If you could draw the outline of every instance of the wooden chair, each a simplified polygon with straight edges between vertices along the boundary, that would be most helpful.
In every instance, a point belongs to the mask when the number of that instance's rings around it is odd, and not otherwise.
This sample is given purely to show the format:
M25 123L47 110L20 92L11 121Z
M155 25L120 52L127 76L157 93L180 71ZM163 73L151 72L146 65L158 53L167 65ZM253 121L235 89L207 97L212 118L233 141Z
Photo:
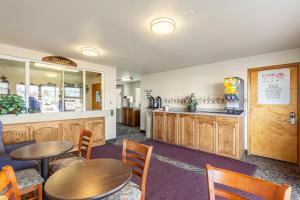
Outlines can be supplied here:
M0 193L3 193L10 200L21 200L21 196L25 194L29 194L30 198L29 197L30 200L35 199L42 200L42 188L43 180L35 169L28 169L19 171L15 173L12 167L8 165L3 167L0 173ZM37 191L37 197L34 197L34 192ZM29 176L24 176L27 175Z
M93 142L94 138L94 134L90 131L89 130L85 130L83 129L80 134L80 138L77 152L79 157L82 157L82 152L85 152L85 158L86 160L90 160L90 156Z
M290 200L291 194L291 187L287 185L283 184L280 185L250 176L227 170L214 167L208 164L206 166L209 197L209 200L215 200L215 196L223 197L227 199L234 200L247 200L247 198L233 192L218 188L215 188L214 183L216 183L230 187L262 198L266 200Z
M127 165L131 166L133 174L134 174L141 178L141 200L145 200L146 188L146 182L148 170L152 152L153 146L148 146L131 141L128 141L126 138L123 142L122 157L122 161Z
M16 179L13 168L10 166L4 166L1 171L0 174L0 190L2 194L2 191L4 195L9 199L17 200L21 200L21 195L19 189L18 190Z
M86 130L82 129L84 130L81 130L79 142L78 149L76 152L77 156L71 156L68 154L64 154L67 156L59 157L58 158L58 159L51 161L49 165L50 171L52 173L56 172L58 170L70 165L70 164L74 164L79 162L83 162L85 160L90 160L91 151L94 138L94 134L90 131Z

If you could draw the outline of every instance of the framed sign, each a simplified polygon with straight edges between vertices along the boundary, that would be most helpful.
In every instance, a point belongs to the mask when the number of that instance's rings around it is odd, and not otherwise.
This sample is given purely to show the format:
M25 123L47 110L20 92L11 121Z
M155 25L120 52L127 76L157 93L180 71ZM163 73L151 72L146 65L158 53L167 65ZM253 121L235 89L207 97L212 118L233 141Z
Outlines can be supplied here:
M284 68L282 69L278 69L262 71L258 72L258 104L276 104L280 105L285 104L290 104L290 69L288 68Z
M43 56L42 61L47 62L49 62L57 64L65 65L75 67L77 67L77 64L73 61L67 58L59 56L46 56L48 57L44 57Z

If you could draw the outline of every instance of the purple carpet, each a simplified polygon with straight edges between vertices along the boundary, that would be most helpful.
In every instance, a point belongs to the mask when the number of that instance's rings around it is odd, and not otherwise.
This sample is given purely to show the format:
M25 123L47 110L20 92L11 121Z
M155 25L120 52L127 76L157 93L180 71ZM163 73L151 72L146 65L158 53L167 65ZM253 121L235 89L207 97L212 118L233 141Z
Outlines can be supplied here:
M186 148L164 143L151 140L148 140L142 143L154 146L153 153L163 156L186 163L196 166L196 167L205 168L205 164L210 164L213 166L230 170L249 175L254 175L257 168L257 166L253 164L247 163L237 160L204 152L196 150Z
M148 200L207 200L208 198L207 185L205 176L183 169L177 167L160 161L152 157L150 163L148 175L147 179L146 198ZM99 158L108 158L121 159L121 147L116 146L112 144L102 145L104 146L93 147L91 155L92 159ZM138 184L140 184L139 180L135 177L133 177L133 181ZM157 147L155 145L154 149ZM221 198L217 198L218 200Z
M177 167L160 161L156 159L152 158L150 163L147 180L146 199L151 200L191 200L195 199L204 200L208 199L208 195L207 190L206 181L205 177L195 173ZM117 146L110 144L102 146L94 147L91 155L92 159L99 158L108 158L121 159L121 148ZM139 180L133 176L133 181L138 184L140 184Z

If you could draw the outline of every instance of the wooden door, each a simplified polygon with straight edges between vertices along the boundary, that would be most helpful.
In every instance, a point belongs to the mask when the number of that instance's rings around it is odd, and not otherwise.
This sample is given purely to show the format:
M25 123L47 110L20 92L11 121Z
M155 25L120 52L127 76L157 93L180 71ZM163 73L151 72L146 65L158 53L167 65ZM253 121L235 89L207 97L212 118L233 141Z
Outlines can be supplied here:
M180 144L188 147L197 148L196 137L195 131L196 133L195 124L195 116L193 115L188 114L188 115L181 114L182 115L179 115L180 126L179 124L180 130Z
M298 81L298 69L299 63L295 64L290 64L254 69L250 69L248 74L249 84L249 93L250 99L249 103L250 111L248 120L249 126L248 132L250 137L250 153L261 156L280 160L295 163L297 162L297 148L298 144L297 127L297 119L293 125L288 121L290 113L293 112L296 114L296 120L298 117L297 109L298 109L297 101ZM289 103L277 104L258 104L258 83L259 73L267 70L284 69L289 69L290 73L290 99ZM274 80L278 82L278 79Z
M238 129L238 123L232 122L225 122L217 121L216 124L216 135L217 139L216 146L216 153L223 155L232 157L236 157L236 150L237 146L236 141L236 137Z
M166 141L174 144L178 144L178 134L177 125L178 127L177 118L177 114L169 113L166 114L165 127L166 137Z
M102 109L102 105L101 101L102 99L101 88L101 84L99 83L95 84L92 84L92 108L93 110Z
M209 152L215 152L215 126L214 119L208 119L201 117L203 116L198 116L200 117L197 117L196 125L198 137L198 148L201 150Z
M165 140L164 133L164 113L153 113L153 135L155 140L157 140L164 141Z

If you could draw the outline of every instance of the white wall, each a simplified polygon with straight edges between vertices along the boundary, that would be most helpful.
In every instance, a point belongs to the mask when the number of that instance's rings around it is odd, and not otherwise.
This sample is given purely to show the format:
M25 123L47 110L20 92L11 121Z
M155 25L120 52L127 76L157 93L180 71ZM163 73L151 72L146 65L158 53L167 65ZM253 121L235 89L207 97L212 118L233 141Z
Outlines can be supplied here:
M199 96L214 96L223 95L223 79L226 77L236 76L245 80L245 85L246 103L247 105L247 69L252 68L274 65L279 64L291 63L300 61L300 48L296 49L293 49L254 56L220 62L208 64L175 70L151 74L145 75L141 77L142 101L141 130L145 130L145 112L144 110L148 104L144 94L145 90L152 89L152 96L173 97L182 97L194 93ZM204 107L219 108L225 105L209 104L200 104L199 107ZM247 139L246 127L245 128L244 134L245 148L247 150L246 137ZM179 105L170 105L178 107Z
M113 110L116 114L116 68L114 67L106 66L75 59L69 58L77 63L78 67L93 71L99 72L103 73L103 79L102 83L104 84L104 88L103 95L104 99L103 110ZM39 52L27 49L17 47L3 44L0 43L0 56L10 56L28 59L32 59L37 61L41 61L42 57L46 56L51 55L51 53ZM116 115L114 114L114 116L106 117L105 124L105 139L111 139L116 138Z

